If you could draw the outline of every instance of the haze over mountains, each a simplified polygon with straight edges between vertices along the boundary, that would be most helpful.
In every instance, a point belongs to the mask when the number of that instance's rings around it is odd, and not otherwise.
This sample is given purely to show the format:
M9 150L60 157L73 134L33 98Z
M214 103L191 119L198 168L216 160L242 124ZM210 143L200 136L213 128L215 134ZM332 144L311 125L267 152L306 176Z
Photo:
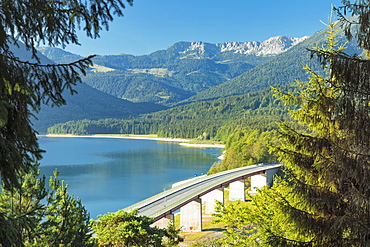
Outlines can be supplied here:
M322 44L325 40L324 29L313 35L297 38L282 36L273 37L263 42L232 42L213 44L202 42L178 42L164 50L157 51L148 55L138 56L124 54L118 55L97 56L93 60L95 64L82 81L97 90L94 97L97 104L100 100L99 91L117 98L136 103L145 103L150 105L142 106L137 113L124 114L120 117L115 114L106 114L110 111L106 111L100 118L121 118L134 117L145 112L144 108L148 108L150 112L198 101L210 100L233 95L239 95L264 89L274 85L284 85L292 83L296 79L305 80L307 74L301 69L305 63L314 68L320 68L316 60L310 58L310 53L306 50L314 44ZM57 63L69 63L82 57L57 48L39 48L40 52ZM86 119L93 119L85 115L77 114L77 109L85 105L83 97L77 101L67 100L72 110L68 110L70 120ZM348 44L350 52L359 52L353 44ZM54 117L53 122L64 122L69 120ZM117 104L107 100L106 104L118 109ZM98 119L100 114L97 106L94 115L94 119ZM342 34L337 37L343 39ZM162 104L162 108L157 106ZM45 115L41 112L40 116Z

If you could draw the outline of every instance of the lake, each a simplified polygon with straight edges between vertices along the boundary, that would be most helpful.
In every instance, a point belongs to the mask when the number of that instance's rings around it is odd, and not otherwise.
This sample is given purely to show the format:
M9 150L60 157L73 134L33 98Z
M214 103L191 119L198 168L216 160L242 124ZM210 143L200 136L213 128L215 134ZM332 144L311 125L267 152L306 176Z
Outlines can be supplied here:
M40 148L46 150L40 165L41 173L48 177L52 175L54 170L58 169L60 173L59 179L64 180L69 185L68 192L82 199L82 202L90 213L91 218L95 219L97 215L116 211L170 188L172 183L206 173L210 167L221 154L222 149L206 149L183 147L176 142L169 142L150 140L114 138L64 137L39 137Z

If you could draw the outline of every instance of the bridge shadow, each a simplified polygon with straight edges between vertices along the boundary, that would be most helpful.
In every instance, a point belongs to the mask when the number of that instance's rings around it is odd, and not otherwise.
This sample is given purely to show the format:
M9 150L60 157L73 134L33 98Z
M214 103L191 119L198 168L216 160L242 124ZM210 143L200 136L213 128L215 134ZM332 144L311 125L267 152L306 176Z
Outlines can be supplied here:
M203 229L202 231L206 232L209 231L224 231L227 229L223 228L219 228L221 227L217 228L211 228Z

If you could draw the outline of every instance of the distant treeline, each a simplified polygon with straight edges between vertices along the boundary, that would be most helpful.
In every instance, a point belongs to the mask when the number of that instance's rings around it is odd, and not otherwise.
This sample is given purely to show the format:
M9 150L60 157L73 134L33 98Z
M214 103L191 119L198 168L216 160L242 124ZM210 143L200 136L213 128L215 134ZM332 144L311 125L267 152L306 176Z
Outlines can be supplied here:
M48 133L57 134L74 134L79 135L102 134L156 134L161 137L180 138L196 138L209 140L212 139L225 141L230 134L234 132L236 126L247 126L252 129L256 129L260 131L268 131L276 128L276 122L285 121L289 118L287 113L289 109L279 100L273 96L273 93L269 88L261 91L238 96L234 96L222 98L210 101L202 101L193 103L150 114L146 114L134 119L117 119L83 120L71 121L64 123L54 125L48 129ZM294 87L290 86L284 86L281 90L288 91L294 91Z

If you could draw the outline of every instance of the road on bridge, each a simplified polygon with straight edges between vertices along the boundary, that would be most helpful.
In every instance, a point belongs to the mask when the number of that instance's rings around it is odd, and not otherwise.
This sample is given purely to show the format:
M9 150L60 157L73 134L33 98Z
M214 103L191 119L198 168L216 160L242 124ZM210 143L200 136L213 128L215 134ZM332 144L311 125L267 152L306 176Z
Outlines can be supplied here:
M233 182L255 175L264 173L266 170L279 168L282 164L268 164L266 165L256 165L243 167L197 178L156 195L133 205L124 209L126 211L130 211L134 209L138 209L140 215L145 215L154 218L156 221L165 216L172 213L193 200L198 198L217 188L223 187Z

